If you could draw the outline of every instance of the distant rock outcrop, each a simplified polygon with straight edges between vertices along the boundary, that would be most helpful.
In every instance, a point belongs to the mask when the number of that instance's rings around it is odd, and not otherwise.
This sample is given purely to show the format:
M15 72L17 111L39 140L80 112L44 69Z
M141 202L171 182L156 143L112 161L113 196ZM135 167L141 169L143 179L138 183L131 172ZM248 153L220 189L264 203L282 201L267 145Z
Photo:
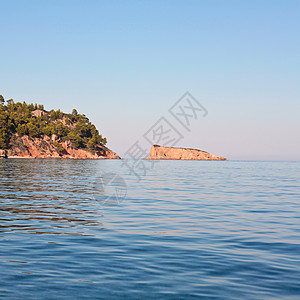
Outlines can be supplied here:
M211 154L205 151L195 149L181 148L169 147L165 147L157 145L153 145L150 150L150 154L148 158L148 159L157 160L226 160L226 158L219 156Z

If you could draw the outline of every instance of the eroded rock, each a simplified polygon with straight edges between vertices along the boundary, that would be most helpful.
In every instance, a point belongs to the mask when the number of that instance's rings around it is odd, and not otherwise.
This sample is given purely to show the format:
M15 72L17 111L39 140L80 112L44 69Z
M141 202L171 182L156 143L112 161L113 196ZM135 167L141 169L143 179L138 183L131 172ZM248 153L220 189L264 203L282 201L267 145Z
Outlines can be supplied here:
M167 147L157 145L153 145L150 150L150 154L148 158L148 159L157 160L226 160L226 158L212 154L209 153L205 151L194 149L185 148Z

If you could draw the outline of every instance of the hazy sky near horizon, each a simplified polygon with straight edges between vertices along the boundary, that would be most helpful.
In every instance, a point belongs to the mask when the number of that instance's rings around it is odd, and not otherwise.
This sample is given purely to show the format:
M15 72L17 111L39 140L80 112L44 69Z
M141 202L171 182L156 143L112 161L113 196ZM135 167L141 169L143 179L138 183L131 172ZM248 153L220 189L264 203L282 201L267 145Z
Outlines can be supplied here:
M102 1L4 1L0 0L1 19L0 78L0 92L5 98L44 104L46 109L59 109L69 113L74 108L87 115L103 135L107 137L111 149L121 155L137 140L143 140L143 134L162 116L169 117L168 110L187 90L208 110L208 115L194 123L189 133L180 129L184 137L177 146L198 148L233 159L258 160L300 160L300 1L289 0L207 1L196 0Z

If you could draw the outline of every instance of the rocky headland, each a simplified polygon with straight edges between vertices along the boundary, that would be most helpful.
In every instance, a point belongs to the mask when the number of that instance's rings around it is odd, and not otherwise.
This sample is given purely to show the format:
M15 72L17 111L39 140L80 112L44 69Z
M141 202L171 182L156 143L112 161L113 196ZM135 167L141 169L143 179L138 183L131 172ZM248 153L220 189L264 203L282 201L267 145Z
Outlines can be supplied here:
M153 145L150 150L150 154L148 158L148 159L153 160L226 160L226 158L212 154L209 153L205 151L194 149L185 148L167 147L157 145Z
M3 100L0 106L0 158L57 158L80 159L119 159L121 158L106 146L107 140L101 136L96 128L85 115L79 113L74 109L71 114L64 113L59 110L46 111L42 105L21 103L14 103L13 100L8 100L6 106Z

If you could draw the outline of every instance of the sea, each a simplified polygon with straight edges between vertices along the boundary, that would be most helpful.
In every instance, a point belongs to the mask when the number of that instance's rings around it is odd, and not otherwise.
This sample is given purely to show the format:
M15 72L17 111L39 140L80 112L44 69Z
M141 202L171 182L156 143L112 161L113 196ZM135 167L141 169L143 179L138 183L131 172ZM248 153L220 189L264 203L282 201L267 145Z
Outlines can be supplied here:
M300 162L226 161L148 161L148 167L138 176L123 160L1 159L0 164L0 299L300 299Z

